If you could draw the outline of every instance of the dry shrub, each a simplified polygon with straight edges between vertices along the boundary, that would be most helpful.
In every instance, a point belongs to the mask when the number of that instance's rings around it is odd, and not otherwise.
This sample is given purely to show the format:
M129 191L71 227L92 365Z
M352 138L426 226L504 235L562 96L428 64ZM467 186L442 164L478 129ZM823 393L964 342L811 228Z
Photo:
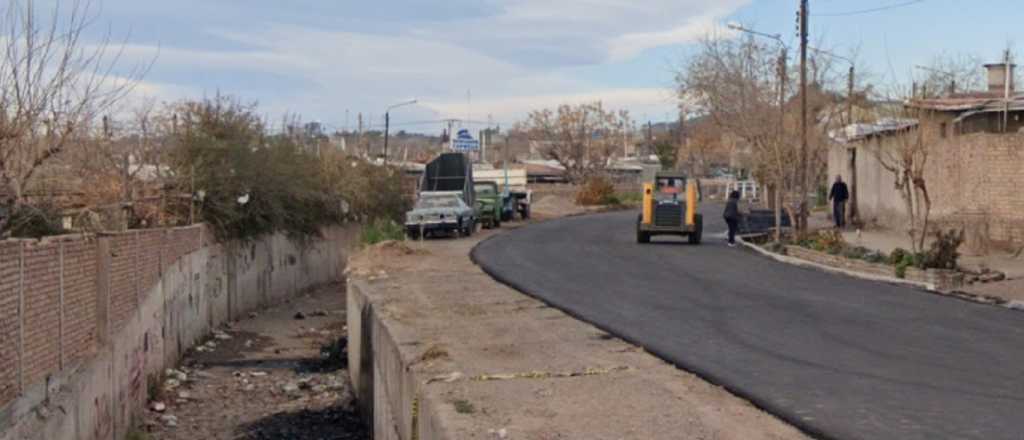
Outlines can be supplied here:
M592 176L586 180L576 195L576 204L583 206L590 206L616 204L615 188L611 181L605 177L601 176Z

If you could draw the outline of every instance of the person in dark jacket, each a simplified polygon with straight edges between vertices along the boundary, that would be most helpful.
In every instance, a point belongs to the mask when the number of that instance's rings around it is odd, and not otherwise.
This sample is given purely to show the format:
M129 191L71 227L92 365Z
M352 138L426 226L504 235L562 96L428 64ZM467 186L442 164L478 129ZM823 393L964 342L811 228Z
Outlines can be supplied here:
M735 246L735 236L738 228L738 224L740 219L739 206L740 195L739 191L732 191L729 195L723 215L723 217L728 227L728 244L731 248Z
M833 203L833 212L836 228L841 228L845 227L845 213L846 203L849 198L849 191L847 186L840 175L837 175L834 183L829 194L829 198Z

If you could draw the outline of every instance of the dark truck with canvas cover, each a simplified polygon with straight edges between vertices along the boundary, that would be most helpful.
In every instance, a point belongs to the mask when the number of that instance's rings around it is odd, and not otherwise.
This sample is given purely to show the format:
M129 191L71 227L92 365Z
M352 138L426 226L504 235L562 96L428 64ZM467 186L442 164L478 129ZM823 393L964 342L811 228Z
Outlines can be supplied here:
M643 189L642 211L637 220L636 231L638 243L649 243L652 237L658 235L673 235L686 236L690 244L700 244L702 237L703 222L702 215L698 213L699 189L696 181L688 179L684 172L657 172L653 183L645 183Z
M426 233L438 231L452 231L465 235L470 235L477 229L478 217L474 208L476 204L471 161L463 153L443 153L426 165L421 183L419 196L415 209L407 213L405 226L408 236L419 236Z

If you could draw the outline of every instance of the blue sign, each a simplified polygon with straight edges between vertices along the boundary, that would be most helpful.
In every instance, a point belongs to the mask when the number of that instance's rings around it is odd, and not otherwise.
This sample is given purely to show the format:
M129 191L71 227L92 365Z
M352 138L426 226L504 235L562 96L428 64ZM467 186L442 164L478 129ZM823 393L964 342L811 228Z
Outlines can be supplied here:
M479 141L473 138L467 129L462 129L457 132L457 136L453 140L453 149L457 151L474 151L480 149Z

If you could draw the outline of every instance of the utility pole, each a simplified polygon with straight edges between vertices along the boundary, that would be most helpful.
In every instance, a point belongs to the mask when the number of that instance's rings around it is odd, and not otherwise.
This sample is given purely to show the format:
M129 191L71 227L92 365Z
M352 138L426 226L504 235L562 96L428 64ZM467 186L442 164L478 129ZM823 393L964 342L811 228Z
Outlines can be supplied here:
M363 123L363 117L361 111L358 115L358 128L356 140L357 145L357 149L362 149L363 145L362 143Z
M387 108L385 112L385 122L384 145L384 154L383 161L386 166L388 159L388 150L389 128L389 121L390 119L389 114L392 109L417 103L417 99L408 101L392 105Z
M1010 105L1010 92L1011 82L1013 81L1010 49L1006 48L1004 55L1005 70L1004 87L1004 104L1003 127L1003 131L1004 133L1008 131L1008 116Z
M778 63L779 87L779 114L778 139L777 152L782 146L785 142L785 119L786 87L788 79L788 55L786 46L782 45L780 52ZM781 241L782 189L779 182L775 182L772 186L772 196L771 200L775 223L774 234L774 239L777 243Z
M800 234L806 231L807 210L808 174L808 127L807 114L808 110L807 89L807 54L809 29L808 22L808 0L801 0L799 13L800 19L799 27L800 41L800 61L801 129L801 146L799 158L798 187L800 192L799 221L797 227Z
M649 119L648 123L647 142L648 154L652 154L655 151L653 143L654 143L653 138L653 128L652 123Z

